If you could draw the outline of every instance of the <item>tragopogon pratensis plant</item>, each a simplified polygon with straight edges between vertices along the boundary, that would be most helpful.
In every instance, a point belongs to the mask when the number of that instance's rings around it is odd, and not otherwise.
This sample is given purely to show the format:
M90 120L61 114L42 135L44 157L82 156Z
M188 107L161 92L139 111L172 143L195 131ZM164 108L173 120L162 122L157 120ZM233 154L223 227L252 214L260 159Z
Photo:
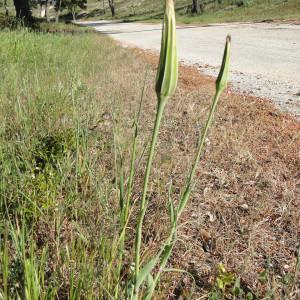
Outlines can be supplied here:
M189 199L193 186L193 181L195 174L205 143L221 93L227 85L228 80L230 49L230 37L227 38L221 69L216 82L216 90L205 126L199 138L196 154L184 188L177 207L175 207L171 197L171 188L170 188L168 200L169 206L169 212L171 225L169 234L156 256L142 266L140 265L141 257L141 249L142 231L143 223L148 204L147 199L148 184L152 165L153 158L161 121L165 106L169 99L174 93L177 85L178 73L177 44L176 46L176 27L174 5L173 0L166 0L165 5L165 11L162 36L160 57L156 80L157 106L157 110L148 157L144 179L142 198L140 202L140 208L137 221L135 247L135 260L132 280L128 286L127 297L132 300L142 299L145 300L150 300L160 279L161 274L165 271L166 265L171 255L176 239L179 219ZM152 273L156 265L158 267L155 274ZM142 294L141 290L145 291Z
M154 125L146 169L144 180L142 198L140 204L140 209L136 231L135 252L134 288L134 293L136 298L138 297L140 284L145 280L145 268L140 272L140 253L142 234L142 227L145 214L147 207L146 194L147 196L148 184L150 175L154 152L161 121L165 106L168 100L174 93L177 85L178 73L178 66L176 38L176 27L174 5L173 0L166 0L165 7L165 11L162 36L160 57L157 76L156 91L158 100L156 117Z
M198 145L193 164L188 177L187 176L186 184L177 208L175 208L171 198L171 187L170 187L168 199L169 209L169 214L171 225L170 232L161 249L153 260L159 266L154 278L150 272L147 279L147 291L142 299L149 300L152 298L155 288L160 279L162 272L166 271L166 265L172 253L173 247L176 241L178 224L181 215L189 199L192 190L194 177L208 133L218 101L222 92L227 85L228 81L229 62L230 52L230 38L228 35L226 42L222 64L220 72L216 82L216 90L206 124L201 135L199 136Z

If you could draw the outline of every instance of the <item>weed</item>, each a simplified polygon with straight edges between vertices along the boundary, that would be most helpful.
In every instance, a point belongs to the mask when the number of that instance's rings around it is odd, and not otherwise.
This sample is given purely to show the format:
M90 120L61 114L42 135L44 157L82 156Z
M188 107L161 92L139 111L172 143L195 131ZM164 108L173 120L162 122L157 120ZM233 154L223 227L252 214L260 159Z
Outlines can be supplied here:
M169 192L168 202L171 227L169 236L157 254L149 259L142 267L141 264L141 256L142 228L148 205L147 194L150 174L152 167L152 163L161 122L165 106L170 98L174 93L177 85L178 70L175 15L174 4L172 0L167 0L165 10L159 66L158 67L156 83L157 105L157 111L152 134L144 178L143 188L135 236L135 260L133 268L133 278L128 284L126 293L128 298L133 299L139 299L145 281L147 281L147 288L145 294L141 297L144 299L151 299L157 285L160 280L161 274L165 269L172 252L177 236L178 221L189 199L196 170L213 117L219 98L227 84L228 76L230 45L230 38L227 39L221 70L216 82L216 92L206 124L202 133L199 138L196 156L189 175L187 178L185 187L177 208L174 205ZM124 202L124 184L122 167L121 163L120 186L119 192L120 194L121 212L123 210ZM156 274L152 275L153 270L158 264L158 270ZM133 150L136 148L133 143Z

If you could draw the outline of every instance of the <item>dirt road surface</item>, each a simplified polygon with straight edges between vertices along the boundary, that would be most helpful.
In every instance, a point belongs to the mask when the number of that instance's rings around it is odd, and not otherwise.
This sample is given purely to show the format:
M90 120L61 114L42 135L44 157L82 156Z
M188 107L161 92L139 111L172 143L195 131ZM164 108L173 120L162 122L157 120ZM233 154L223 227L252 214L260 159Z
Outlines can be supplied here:
M300 25L259 23L232 23L230 24L219 24L204 26L179 26L177 31L179 50L179 57L182 62L188 65L196 65L199 70L209 75L216 76L221 62L225 39L227 34L232 35L231 83L235 90L252 94L259 97L271 99L282 109L300 117ZM81 24L91 26L96 30L102 33L107 34L124 45L137 47L147 50L160 51L161 25L156 24L126 23L103 21L81 22Z

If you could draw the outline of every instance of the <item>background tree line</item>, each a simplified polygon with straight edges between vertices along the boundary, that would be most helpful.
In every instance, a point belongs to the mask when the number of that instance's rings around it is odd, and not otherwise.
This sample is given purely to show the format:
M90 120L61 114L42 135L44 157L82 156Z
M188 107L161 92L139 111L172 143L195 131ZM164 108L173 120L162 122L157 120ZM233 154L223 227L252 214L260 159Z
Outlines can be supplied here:
M71 13L74 20L76 19L76 12L78 8L86 9L87 4L87 0L12 0L15 8L15 14L16 18L20 19L29 20L32 18L32 7L39 6L40 10L40 15L50 22L49 8L52 6L55 10L55 18L58 23L60 15L62 10L67 9ZM103 0L103 4L105 5L105 1L107 1L110 10L113 17L115 16L115 1L113 0ZM8 16L9 15L9 11L8 7L7 0L3 0L2 3L5 15Z
M49 11L50 6L54 7L55 11L55 17L57 22L59 21L59 17L62 10L67 9L72 16L75 21L76 17L76 12L79 8L86 9L87 4L87 0L13 0L15 8L17 18L25 19L29 19L31 16L31 6L40 6L41 16L43 17L48 21L50 20ZM214 3L222 4L226 0L189 0L191 4L187 6L187 13L200 14L204 12L207 5ZM112 17L115 17L116 13L116 9L115 0L98 0L103 2L103 10L105 13L105 8L109 7ZM5 15L8 15L8 11L7 0L0 0L3 4ZM239 2L243 3L248 0L232 0L236 5Z

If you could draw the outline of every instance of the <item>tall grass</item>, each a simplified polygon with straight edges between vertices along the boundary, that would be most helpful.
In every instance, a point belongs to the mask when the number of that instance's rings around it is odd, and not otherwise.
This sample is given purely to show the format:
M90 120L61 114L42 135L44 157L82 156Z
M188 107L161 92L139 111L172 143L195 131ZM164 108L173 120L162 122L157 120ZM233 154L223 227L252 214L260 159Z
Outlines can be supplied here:
M75 38L71 35L35 33L21 30L0 32L0 63L1 67L0 100L1 105L0 114L1 121L0 138L0 253L0 296L5 299L52 299L63 298L78 299L82 298L91 299L106 297L116 285L110 269L112 258L111 246L114 242L114 222L107 221L115 208L108 204L114 190L109 173L104 180L106 171L98 168L99 159L114 153L108 145L102 144L102 137L88 129L100 120L99 110L94 109L98 104L95 95L102 93L116 97L119 92L112 89L112 85L103 74L95 72L95 68L106 70L124 55L106 39L96 40L94 35L80 35ZM103 89L99 90L89 83L100 79ZM103 101L102 111L109 109ZM115 75L111 72L107 72L112 80ZM97 62L89 60L93 56Z

